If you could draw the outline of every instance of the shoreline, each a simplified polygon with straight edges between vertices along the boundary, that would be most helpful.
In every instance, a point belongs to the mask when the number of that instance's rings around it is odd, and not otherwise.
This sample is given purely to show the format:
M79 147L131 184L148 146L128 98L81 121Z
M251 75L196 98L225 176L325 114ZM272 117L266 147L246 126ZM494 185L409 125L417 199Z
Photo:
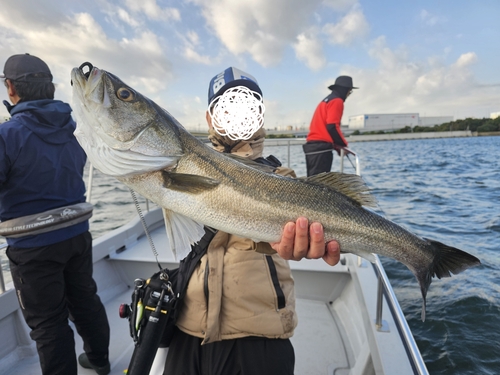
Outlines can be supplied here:
M374 134L366 135L346 136L348 142L355 142L378 141L403 140L426 139L453 138L473 137L478 136L478 132L472 132L467 130L465 131L453 131L439 132L405 133Z

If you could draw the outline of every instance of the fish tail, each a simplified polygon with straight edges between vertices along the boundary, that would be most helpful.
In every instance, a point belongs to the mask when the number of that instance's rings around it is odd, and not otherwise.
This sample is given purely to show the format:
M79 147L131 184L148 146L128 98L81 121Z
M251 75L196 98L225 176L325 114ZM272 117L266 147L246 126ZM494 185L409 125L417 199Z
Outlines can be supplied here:
M421 289L423 299L421 319L425 322L426 297L427 291L432 281L432 277L436 277L440 279L443 277L451 277L452 274L457 274L471 267L480 265L480 260L474 256L464 251L444 244L435 240L425 239L433 249L435 256L429 267L423 272L415 273Z

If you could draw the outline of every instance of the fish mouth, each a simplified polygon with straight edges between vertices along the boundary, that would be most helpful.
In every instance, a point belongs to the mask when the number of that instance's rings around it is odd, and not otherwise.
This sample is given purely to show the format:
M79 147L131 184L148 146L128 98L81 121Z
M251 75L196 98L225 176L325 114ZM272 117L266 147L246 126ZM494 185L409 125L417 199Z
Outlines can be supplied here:
M81 87L86 85L86 80L87 82L90 76L90 75L94 69L94 66L89 62L83 62L77 69L76 67L72 69L71 76L71 85L72 87L75 83L77 87ZM84 67L88 67L88 72L84 72Z
M89 62L84 62L77 68L73 68L71 75L71 85L78 94L81 100L85 97L99 104L106 104L106 91L101 87L102 83L102 78L105 72L94 66ZM99 95L91 95L96 89ZM88 67L88 72L83 70Z

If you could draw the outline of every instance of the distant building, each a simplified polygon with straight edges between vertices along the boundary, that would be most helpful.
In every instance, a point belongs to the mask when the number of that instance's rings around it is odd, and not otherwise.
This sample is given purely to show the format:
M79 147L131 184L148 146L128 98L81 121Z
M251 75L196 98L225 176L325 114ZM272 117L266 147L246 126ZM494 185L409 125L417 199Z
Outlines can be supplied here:
M348 126L350 130L376 131L389 130L395 130L400 129L406 126L410 126L413 127L419 125L419 113L404 113L402 114L365 114L349 117L349 122Z
M369 131L391 131L400 129L408 126L412 128L416 126L433 126L448 122L453 121L453 116L420 117L418 113L401 113L399 114L365 114L349 117L348 129L351 131L358 130L366 132Z
M500 112L494 112L490 114L490 118L493 119L500 117Z

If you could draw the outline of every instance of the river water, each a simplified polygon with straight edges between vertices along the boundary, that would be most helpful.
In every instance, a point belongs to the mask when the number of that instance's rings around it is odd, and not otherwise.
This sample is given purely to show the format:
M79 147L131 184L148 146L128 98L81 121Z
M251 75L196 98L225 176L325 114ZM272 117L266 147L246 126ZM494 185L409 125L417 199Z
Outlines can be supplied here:
M482 265L446 279L434 280L428 292L426 322L421 322L421 296L417 281L405 266L388 258L381 259L431 375L466 374L500 374L500 137L459 138L351 143L350 147L357 153L361 163L361 173L379 202L379 213L421 236L437 240L471 253L481 259ZM95 238L126 223L135 216L135 208L128 189L114 179L95 172L92 193L92 201L95 207L91 223L91 232ZM300 145L291 146L290 161L286 147L272 146L266 147L266 154L274 154L286 165L290 164L300 177L306 174L304 156ZM344 172L355 173L348 161ZM338 157L335 157L333 170L338 170ZM139 200L144 208L144 199ZM3 265L6 269L5 255Z

